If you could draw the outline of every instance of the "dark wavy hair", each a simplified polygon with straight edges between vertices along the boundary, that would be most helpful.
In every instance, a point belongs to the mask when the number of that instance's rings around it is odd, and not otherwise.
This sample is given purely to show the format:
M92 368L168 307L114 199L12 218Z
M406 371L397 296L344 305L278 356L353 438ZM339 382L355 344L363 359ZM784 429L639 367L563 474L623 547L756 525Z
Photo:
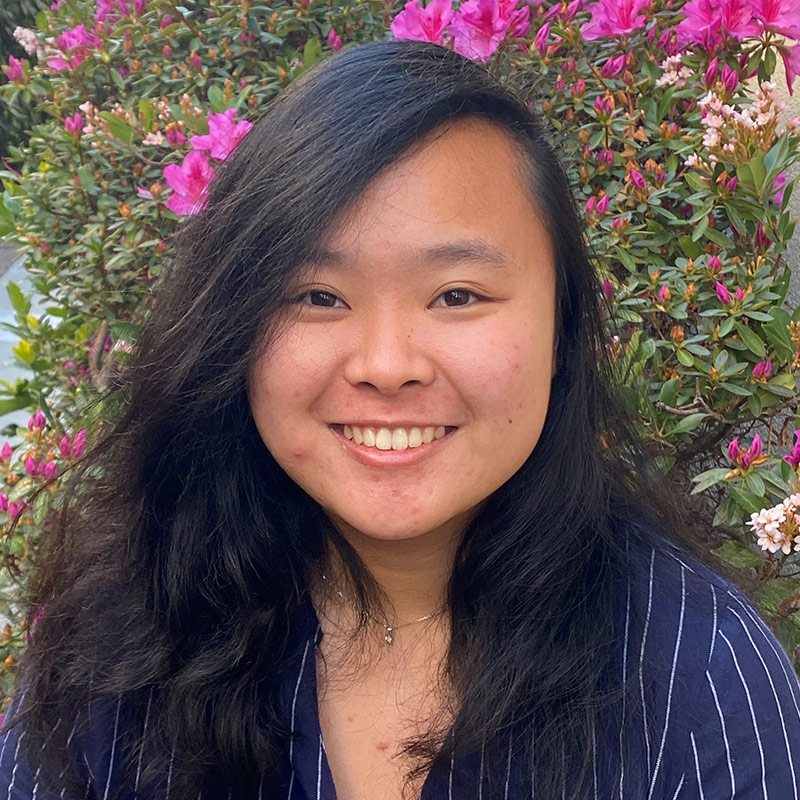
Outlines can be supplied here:
M652 468L612 392L613 376L605 351L598 282L584 251L581 227L564 173L526 104L477 65L438 45L385 40L356 47L326 59L273 102L212 185L206 210L182 226L174 264L155 295L153 309L131 365L120 378L116 419L70 480L64 508L47 529L30 601L40 614L23 664L25 744L53 782L76 781L68 761L68 738L76 723L84 724L90 704L122 695L129 724L124 733L130 768L146 753L146 780L172 773L175 797L194 797L207 782L224 774L236 798L255 797L260 775L281 774L287 726L281 698L292 647L292 621L309 599L309 578L335 546L364 609L381 602L367 570L315 504L276 464L257 433L247 401L248 371L271 336L293 280L341 217L379 173L444 124L477 116L504 130L517 146L523 178L552 239L556 268L558 361L542 436L524 466L491 497L463 534L450 585L451 641L443 670L457 700L452 737L433 722L427 735L407 744L413 774L484 746L488 774L505 775L507 733L521 727L531 732L517 757L537 762L537 796L576 797L587 776L588 740L605 705L621 705L625 686L609 678L616 640L611 620L615 599L626 580L625 542L648 526L673 538L686 529L668 494L656 490Z

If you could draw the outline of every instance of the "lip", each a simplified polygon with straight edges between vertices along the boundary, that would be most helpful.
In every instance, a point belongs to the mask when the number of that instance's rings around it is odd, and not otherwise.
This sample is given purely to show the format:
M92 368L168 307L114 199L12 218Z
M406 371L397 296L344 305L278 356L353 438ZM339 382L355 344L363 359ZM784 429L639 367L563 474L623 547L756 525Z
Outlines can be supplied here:
M330 429L337 438L345 451L359 463L369 466L406 466L418 463L434 455L449 444L458 428L453 426L444 426L446 431L445 436L429 443L416 448L408 448L404 450L380 450L375 447L366 447L346 438L343 433L344 423L329 425ZM419 424L413 425L394 424L390 425L386 423L370 424L361 422L355 424L360 427L386 428L397 427L420 427Z

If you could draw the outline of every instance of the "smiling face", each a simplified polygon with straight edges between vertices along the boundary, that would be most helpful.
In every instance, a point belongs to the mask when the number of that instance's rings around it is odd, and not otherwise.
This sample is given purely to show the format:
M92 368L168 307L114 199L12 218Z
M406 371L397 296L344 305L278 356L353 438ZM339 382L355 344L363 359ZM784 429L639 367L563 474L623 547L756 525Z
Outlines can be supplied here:
M380 539L409 538L429 533L458 534L480 504L521 467L537 443L546 415L554 360L555 278L551 242L521 182L524 168L510 136L495 125L476 119L462 119L439 131L411 155L379 174L325 244L325 258L299 279L287 323L251 372L249 395L253 417L264 443L287 474L321 505L338 526Z

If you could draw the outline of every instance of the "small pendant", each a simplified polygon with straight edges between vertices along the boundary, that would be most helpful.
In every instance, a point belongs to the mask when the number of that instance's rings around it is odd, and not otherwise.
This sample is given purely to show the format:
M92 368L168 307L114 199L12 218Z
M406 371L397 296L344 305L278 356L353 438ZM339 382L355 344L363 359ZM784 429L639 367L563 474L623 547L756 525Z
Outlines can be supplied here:
M384 637L386 643L391 645L393 643L393 639L392 632L393 628L389 626L386 626L386 633Z

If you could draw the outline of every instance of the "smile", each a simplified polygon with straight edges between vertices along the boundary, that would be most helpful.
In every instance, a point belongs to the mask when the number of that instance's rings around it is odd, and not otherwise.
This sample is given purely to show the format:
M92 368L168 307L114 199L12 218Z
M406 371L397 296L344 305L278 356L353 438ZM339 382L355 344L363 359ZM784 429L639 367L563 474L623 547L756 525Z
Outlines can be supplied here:
M390 450L399 451L423 446L442 438L448 433L447 429L443 426L412 427L408 428L364 427L343 425L343 434L345 438L365 447L386 451Z

